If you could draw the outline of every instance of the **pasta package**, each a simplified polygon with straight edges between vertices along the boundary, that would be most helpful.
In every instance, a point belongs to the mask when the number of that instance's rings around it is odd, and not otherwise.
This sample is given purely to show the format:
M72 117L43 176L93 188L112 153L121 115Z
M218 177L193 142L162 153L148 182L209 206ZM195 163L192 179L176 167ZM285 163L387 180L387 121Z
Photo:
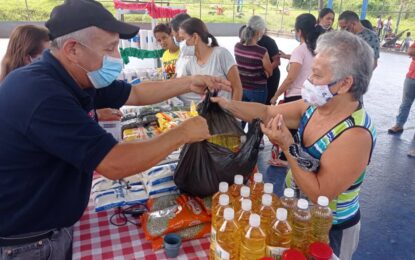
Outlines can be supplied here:
M142 215L141 220L142 225L147 241L169 233L175 232L183 229L204 223L210 222L211 218L197 200L186 195L181 195L175 199L177 204L164 209L152 212L148 212Z

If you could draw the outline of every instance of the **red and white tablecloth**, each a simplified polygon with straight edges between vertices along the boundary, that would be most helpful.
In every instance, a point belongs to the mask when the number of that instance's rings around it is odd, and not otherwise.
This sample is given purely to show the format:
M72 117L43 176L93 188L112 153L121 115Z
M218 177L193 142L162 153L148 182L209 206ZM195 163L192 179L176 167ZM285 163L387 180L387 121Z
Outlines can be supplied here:
M110 224L109 219L114 214L114 210L110 210L103 212L96 213L91 199L89 204L81 219L74 225L73 254L73 259L144 259L148 260L157 259L167 259L163 249L154 252L151 248L151 243L145 240L143 232L141 228L129 223L124 226L118 227ZM209 237L195 240L183 242L181 251L177 259L208 259L209 249L210 244Z

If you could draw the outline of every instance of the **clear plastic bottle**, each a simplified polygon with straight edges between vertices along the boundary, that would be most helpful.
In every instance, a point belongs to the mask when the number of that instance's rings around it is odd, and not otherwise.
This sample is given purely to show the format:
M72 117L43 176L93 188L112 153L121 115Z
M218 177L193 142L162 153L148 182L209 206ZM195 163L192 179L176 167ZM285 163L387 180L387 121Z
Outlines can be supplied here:
M288 221L291 225L292 227L292 215L293 211L295 208L297 203L297 199L294 196L294 190L290 188L286 188L284 191L284 196L280 198L281 206L286 209L287 209L288 213Z
M241 209L241 204L244 199L250 199L250 188L247 186L242 186L241 188L240 197L237 198L233 204L233 207L236 213L237 212Z
M297 249L305 254L307 254L310 242L311 224L311 213L310 213L308 201L304 199L298 199L297 206L293 212L293 217L292 230L293 228L291 248Z
M234 219L234 210L231 208L226 208L224 211L224 220L218 226L216 234L216 260L236 260L239 258L239 254L240 240L241 238L238 227Z
M269 232L271 228L271 225L275 219L276 215L276 213L273 207L272 206L272 199L271 195L267 194L263 194L262 197L262 205L259 214L261 218L261 227L264 232L268 237Z
M213 195L212 200L212 213L215 213L217 209L217 207L219 203L219 198L221 194L225 194L229 195L229 186L227 182L220 182L219 185L219 191ZM214 214L212 214L212 220L213 222L213 218Z
M216 214L212 214L213 218L212 217L211 230L210 258L211 260L215 259L216 238L216 232L218 223L222 223L224 216L224 212L225 208L229 207L229 196L226 194L221 194L219 197L219 204L215 213Z
M265 183L264 186L264 194L268 194L272 196L272 205L275 211L281 206L280 201L280 200L277 195L273 192L273 184L271 183Z
M241 234L243 233L245 229L249 224L249 220L250 216L252 213L252 203L250 199L243 199L242 202L242 206L241 210L237 212L236 217L236 221L238 225L240 233Z
M254 175L253 182L250 187L251 191L251 198L253 205L253 211L256 212L258 211L261 206L261 200L264 189L263 176L261 173L255 173Z
M249 226L246 228L241 240L240 255L240 260L247 260L258 259L265 256L266 238L265 234L260 227L260 216L256 214L251 214L249 221Z
M331 209L328 207L329 203L329 199L324 196L319 196L318 199L317 204L311 209L312 223L311 242L322 242L328 244L329 242L329 232L331 228L332 224L333 217Z
M282 255L285 250L289 249L291 245L292 233L292 226L288 223L287 219L288 215L288 211L284 208L277 208L276 219L272 224L271 229L267 238L267 242L266 255L271 257L274 259L281 259Z
M237 200L240 196L240 191L243 185L243 176L241 175L235 175L234 178L234 184L230 186L229 193L232 198L233 201Z

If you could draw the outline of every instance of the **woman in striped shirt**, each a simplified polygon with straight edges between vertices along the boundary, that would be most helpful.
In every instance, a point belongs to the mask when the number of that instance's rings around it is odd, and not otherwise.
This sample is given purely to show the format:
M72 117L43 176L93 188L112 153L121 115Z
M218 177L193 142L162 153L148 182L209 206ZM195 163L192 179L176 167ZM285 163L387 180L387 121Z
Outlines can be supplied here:
M259 16L252 16L247 25L241 32L241 41L235 45L234 51L237 64L243 89L243 101L260 103L265 104L267 99L267 78L272 75L272 67L269 55L266 49L257 44L264 34L266 27L265 21Z

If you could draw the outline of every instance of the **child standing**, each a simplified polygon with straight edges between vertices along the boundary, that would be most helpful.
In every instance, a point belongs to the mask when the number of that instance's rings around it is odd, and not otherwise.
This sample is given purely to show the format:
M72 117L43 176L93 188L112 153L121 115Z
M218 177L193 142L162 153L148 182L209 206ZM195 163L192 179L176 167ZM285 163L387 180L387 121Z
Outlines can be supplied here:
M155 37L157 41L165 51L162 57L163 68L167 75L167 79L172 78L175 74L176 62L179 56L180 49L175 43L171 30L170 26L167 24L158 24L153 31Z

